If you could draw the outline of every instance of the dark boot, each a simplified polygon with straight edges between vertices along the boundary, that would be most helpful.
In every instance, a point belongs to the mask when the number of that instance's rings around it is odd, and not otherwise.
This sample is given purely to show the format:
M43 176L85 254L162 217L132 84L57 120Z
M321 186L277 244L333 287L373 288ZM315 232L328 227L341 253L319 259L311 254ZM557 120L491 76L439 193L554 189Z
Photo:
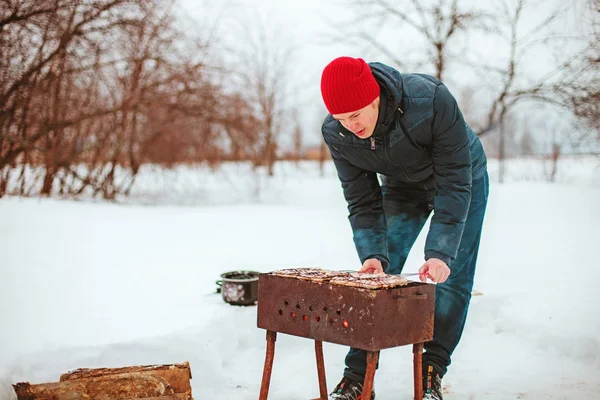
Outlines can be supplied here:
M329 400L358 400L362 399L363 383L355 381L347 377L343 377L343 378L333 391L329 396ZM375 399L375 392L372 390L371 399Z
M441 377L435 368L430 364L423 364L423 399L434 400L443 400L442 388L442 384Z

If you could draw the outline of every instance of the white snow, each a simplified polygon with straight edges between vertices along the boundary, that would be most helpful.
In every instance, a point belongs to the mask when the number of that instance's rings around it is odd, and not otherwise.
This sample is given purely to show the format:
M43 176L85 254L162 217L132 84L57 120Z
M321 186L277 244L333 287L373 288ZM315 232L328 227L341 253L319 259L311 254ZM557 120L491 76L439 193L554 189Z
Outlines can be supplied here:
M264 272L280 268L313 266L331 269L359 269L341 189L330 164L321 178L313 165L301 164L299 168L281 164L274 179L259 178L233 165L210 177L203 169L183 168L164 174L146 169L128 204L11 198L0 199L0 400L15 398L10 384L22 381L40 383L58 380L60 374L72 369L190 361L192 369L195 399L258 399L265 351L265 332L256 327L256 307L236 307L226 304L214 290L219 274L239 268ZM600 399L600 313L596 302L600 272L597 253L600 224L598 167L593 160L580 168L573 168L555 185L538 180L492 185L474 289L484 294L473 298L465 332L444 382L448 399ZM312 341L278 334L269 399L305 399L319 395ZM379 400L412 399L412 357L410 345L383 351L375 385ZM324 343L325 363L329 390L340 380L347 347ZM404 272L415 272L421 264L426 228L413 248ZM530 168L522 173L534 176ZM255 193L256 181L262 190Z

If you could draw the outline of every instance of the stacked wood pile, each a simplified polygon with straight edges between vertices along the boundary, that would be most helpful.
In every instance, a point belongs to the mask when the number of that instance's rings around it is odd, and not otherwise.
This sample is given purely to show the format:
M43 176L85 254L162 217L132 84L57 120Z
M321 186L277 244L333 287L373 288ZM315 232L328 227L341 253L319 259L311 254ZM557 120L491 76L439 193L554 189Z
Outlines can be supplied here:
M127 399L148 400L193 400L190 381L192 377L189 362L177 364L135 366L118 368L78 369L61 375L59 382L36 384L24 382L13 385L18 400L123 400Z

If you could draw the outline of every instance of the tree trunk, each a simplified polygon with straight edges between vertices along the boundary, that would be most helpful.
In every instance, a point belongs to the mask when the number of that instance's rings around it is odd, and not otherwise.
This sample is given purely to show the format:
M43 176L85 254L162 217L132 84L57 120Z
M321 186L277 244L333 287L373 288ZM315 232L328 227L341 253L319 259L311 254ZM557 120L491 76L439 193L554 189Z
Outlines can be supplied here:
M53 167L47 165L44 178L43 181L43 185L40 194L43 196L50 196L52 192L52 187L55 175L55 171Z
M267 139L266 148L266 161L268 174L269 178L274 176L274 166L276 159L276 146L273 135L269 134Z
M10 167L5 167L1 169L0 170L0 198L1 198L5 195L8 188L8 181L10 174Z
M556 143L553 143L552 148L552 169L551 174L550 181L554 183L556 179L557 167L557 163L560 156L560 145Z
M503 116L502 115L499 125L499 135L500 133L499 142L499 183L504 183L505 167L505 124L503 120Z

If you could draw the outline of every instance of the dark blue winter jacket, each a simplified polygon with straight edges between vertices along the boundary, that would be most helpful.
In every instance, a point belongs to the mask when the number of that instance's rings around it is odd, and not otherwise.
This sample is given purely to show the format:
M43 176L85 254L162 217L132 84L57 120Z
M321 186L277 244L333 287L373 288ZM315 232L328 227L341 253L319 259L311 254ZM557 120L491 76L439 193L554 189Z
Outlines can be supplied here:
M406 193L418 202L427 201L434 211L425 247L425 260L434 257L444 260L450 267L452 259L456 258L470 202L471 182L484 176L486 169L486 156L478 138L466 123L454 97L443 83L433 77L422 74L401 74L389 66L379 63L369 63L370 67L381 89L379 117L373 136L362 140L343 126L329 114L322 125L322 133L331 153L348 204L349 218L354 235L354 241L361 263L370 258L379 258L386 270L389 263L387 251L387 232L382 200L382 193L377 174L381 176L383 182L389 180L406 189Z

